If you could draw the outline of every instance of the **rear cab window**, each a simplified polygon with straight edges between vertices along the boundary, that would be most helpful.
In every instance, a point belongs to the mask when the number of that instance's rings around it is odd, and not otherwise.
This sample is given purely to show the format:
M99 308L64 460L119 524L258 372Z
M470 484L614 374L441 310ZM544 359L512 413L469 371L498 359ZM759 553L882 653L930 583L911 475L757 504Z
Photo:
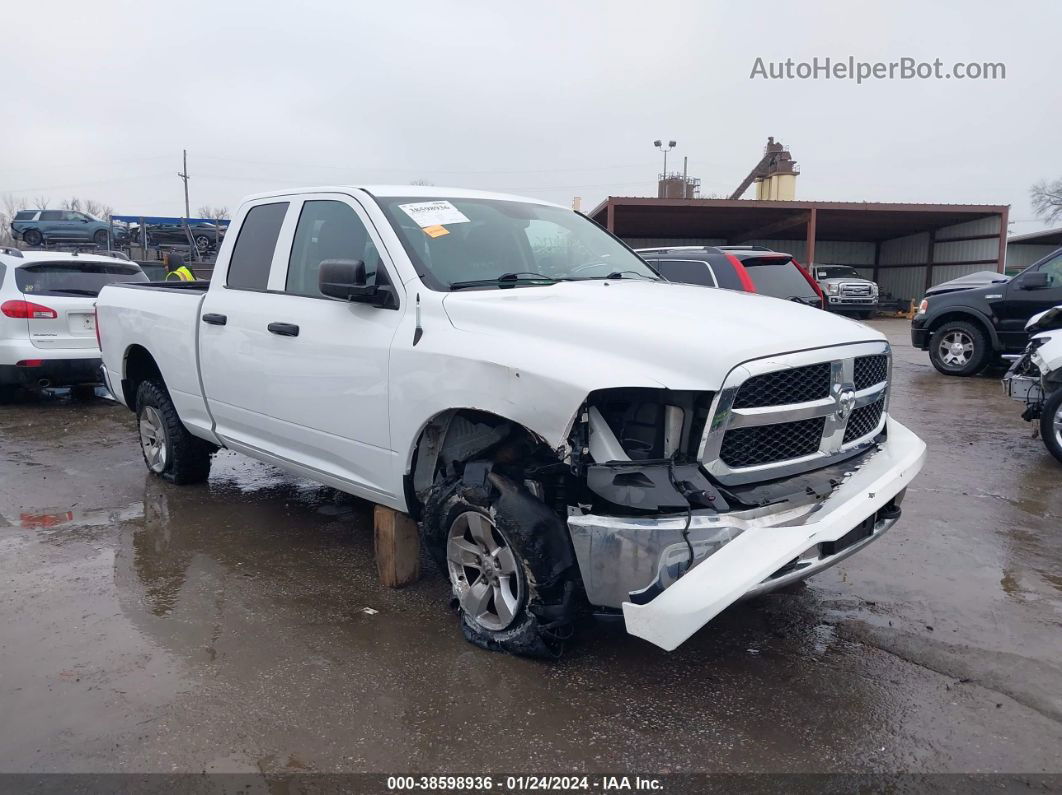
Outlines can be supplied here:
M226 277L226 286L230 288L266 291L273 258L282 225L289 205L288 201L257 205L249 209L241 225L230 260Z
M138 266L133 263L82 261L66 261L34 263L14 269L15 283L20 292L29 295L58 295L96 297L105 285L126 282L147 282L148 278Z
M795 297L817 299L818 295L790 257L771 256L773 257L753 257L745 258L741 261L759 293L777 298L790 299Z

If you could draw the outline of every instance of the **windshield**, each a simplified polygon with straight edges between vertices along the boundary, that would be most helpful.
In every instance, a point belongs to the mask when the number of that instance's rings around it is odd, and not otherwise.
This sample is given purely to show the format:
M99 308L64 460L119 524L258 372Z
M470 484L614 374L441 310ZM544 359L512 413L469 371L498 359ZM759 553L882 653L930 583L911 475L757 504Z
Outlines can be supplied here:
M831 265L829 266L816 266L815 270L819 279L848 278L863 278L855 268L848 266L841 266Z
M65 262L40 263L15 269L16 285L22 293L36 295L68 295L93 297L98 295L104 285L119 282L148 282L147 277L137 265L128 263L74 262Z
M635 278L659 280L658 275L640 258L590 220L563 208L505 200L407 197L403 198L376 198L396 230L420 277L432 288L442 290L551 284L556 281L613 278Z

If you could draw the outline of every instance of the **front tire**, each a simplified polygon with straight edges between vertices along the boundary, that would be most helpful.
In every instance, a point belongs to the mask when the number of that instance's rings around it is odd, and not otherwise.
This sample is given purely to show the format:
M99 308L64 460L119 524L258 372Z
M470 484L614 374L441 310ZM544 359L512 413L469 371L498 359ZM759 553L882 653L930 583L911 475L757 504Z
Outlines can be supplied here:
M455 478L438 482L426 502L422 530L427 548L444 572L448 573L463 635L468 641L485 649L541 658L558 658L573 635L578 611L578 570L563 522L556 513L521 486L495 472L490 474L486 485L472 485Z
M201 253L205 254L210 251L211 247L212 247L210 238L204 235L201 235L194 238L194 240L197 250Z
M205 481L208 477L213 449L209 444L191 435L180 420L170 397L161 382L145 381L138 387L136 403L136 414L142 453L148 470L163 479L178 485L192 484Z
M1062 387L1059 387L1047 397L1041 410L1040 423L1041 436L1045 445L1050 453L1062 464Z
M97 230L93 236L93 241L98 247L105 248L108 242L108 235L106 230Z
M965 377L974 375L983 370L990 360L992 352L988 337L980 327L972 323L964 321L951 321L945 323L935 330L931 337L929 349L931 363L941 374Z

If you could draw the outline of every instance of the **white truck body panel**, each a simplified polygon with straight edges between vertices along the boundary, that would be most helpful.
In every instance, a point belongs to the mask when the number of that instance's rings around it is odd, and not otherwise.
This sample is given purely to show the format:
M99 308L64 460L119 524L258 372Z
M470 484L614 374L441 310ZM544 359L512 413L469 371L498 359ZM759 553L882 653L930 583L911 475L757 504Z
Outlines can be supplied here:
M811 349L885 340L879 332L836 315L760 295L630 279L563 282L531 289L440 291L423 284L399 237L373 196L445 196L543 203L499 194L413 186L388 188L329 187L253 196L243 204L222 244L208 291L128 287L103 290L98 307L106 379L121 402L129 352L144 347L156 362L184 425L195 435L398 510L408 510L405 483L421 433L434 418L458 408L493 413L529 430L564 457L574 421L589 392L618 387L643 387L712 392L742 362ZM872 469L831 498L811 523L782 542L767 528L744 531L727 557L730 574L713 583L723 564L710 557L648 605L623 605L630 631L671 649L696 629L816 538L835 539L902 491L921 465L925 445L890 419L888 455L876 455ZM399 309L284 294L288 253L304 201L343 201L363 220L391 278ZM226 287L227 270L245 216L254 206L290 201L273 256L267 291ZM265 329L275 322L298 325L298 336L280 336ZM207 314L224 315L224 326L202 322Z

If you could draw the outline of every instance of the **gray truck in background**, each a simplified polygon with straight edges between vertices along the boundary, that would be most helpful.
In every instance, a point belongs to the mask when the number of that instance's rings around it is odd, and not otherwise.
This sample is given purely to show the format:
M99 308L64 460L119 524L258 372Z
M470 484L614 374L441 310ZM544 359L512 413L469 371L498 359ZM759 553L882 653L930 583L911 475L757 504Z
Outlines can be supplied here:
M879 296L877 283L863 277L854 267L843 265L821 265L816 264L813 268L814 277L822 290L825 301L825 308L833 312L853 315L862 319L871 318L878 305Z

